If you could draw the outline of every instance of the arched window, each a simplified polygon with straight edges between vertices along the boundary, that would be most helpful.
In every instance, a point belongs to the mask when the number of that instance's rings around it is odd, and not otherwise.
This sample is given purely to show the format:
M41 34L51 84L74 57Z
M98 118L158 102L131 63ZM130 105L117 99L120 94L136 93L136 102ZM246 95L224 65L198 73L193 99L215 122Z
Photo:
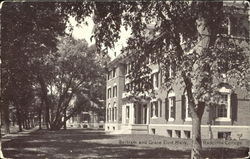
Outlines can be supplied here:
M110 104L109 102L107 109L106 116L107 114L106 118L106 121L109 122L110 118Z
M118 120L117 119L117 107L115 102L113 106L114 106L114 121Z

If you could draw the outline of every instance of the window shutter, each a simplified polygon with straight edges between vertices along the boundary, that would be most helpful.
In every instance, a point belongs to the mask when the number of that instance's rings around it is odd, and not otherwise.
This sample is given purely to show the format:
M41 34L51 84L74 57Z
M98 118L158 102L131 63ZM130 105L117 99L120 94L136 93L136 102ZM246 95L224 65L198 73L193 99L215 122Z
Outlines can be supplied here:
M173 97L173 108L174 116L174 120L176 117L176 97Z
M230 113L232 122L233 121L237 121L237 117L238 107L238 103L237 94L233 93L231 95L231 104L230 102L231 106L231 112Z
M169 116L169 103L168 98L165 98L165 113L166 119L168 122Z
M186 114L186 99L185 95L182 95L182 119L185 120Z

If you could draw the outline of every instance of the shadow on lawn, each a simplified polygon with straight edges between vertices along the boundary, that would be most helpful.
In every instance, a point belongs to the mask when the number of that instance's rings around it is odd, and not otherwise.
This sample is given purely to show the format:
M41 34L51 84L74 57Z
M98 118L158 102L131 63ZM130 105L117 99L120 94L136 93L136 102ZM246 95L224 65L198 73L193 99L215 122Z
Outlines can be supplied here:
M122 145L112 141L117 141L117 136L113 135L107 135L102 131L94 130L72 129L67 130L51 131L44 130L40 130L32 133L27 136L21 136L11 141L6 142L3 144L5 156L10 158L41 159L49 158L50 159L74 159L95 157L102 158L147 158L190 158L190 151L176 151L170 150L166 148L152 148L144 147L133 145ZM223 152L217 148L218 149L209 149L204 152L205 156L209 157L218 158L225 158L234 157L234 153L240 154L234 150L229 150L223 149ZM110 142L99 142L103 140ZM245 149L240 150L245 152Z

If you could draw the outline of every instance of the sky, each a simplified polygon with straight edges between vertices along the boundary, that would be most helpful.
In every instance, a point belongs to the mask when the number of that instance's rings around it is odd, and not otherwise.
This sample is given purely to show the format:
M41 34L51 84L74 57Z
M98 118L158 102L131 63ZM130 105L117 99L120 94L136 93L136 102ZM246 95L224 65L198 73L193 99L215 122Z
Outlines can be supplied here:
M75 39L84 39L88 42L89 46L95 43L94 38L91 42L90 39L93 34L92 32L93 30L94 24L92 18L87 16L86 21L89 24L87 25L84 23L80 24L82 25L77 25L77 23L74 17L70 17L69 21L72 26L73 26L73 30L72 35ZM115 44L115 48L111 50L109 50L109 54L112 60L113 59L115 58L114 53L116 53L116 56L120 54L122 47L122 46L126 46L126 42L130 35L131 31L130 29L127 30L123 27L121 27L121 37L119 41Z

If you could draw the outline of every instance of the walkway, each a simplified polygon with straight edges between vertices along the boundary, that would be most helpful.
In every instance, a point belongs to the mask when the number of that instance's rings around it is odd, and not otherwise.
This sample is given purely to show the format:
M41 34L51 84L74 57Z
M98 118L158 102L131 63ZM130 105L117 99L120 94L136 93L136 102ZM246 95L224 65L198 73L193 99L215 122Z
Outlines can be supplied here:
M159 136L147 135L108 135L103 132L104 131L96 130L70 129L68 130L52 131L42 130L36 131L29 134L24 134L13 139L3 143L4 151L4 155L9 158L36 159L68 159L93 158L146 158L189 158L190 151L184 149L185 143L182 150L172 150L175 149L180 149L181 147L178 148L174 147L170 151L170 147L164 145L158 142L166 140L166 143L168 138ZM213 156L219 158L244 157L248 150L247 148L237 150L231 149L217 149L211 150L206 150L206 156L210 157Z

